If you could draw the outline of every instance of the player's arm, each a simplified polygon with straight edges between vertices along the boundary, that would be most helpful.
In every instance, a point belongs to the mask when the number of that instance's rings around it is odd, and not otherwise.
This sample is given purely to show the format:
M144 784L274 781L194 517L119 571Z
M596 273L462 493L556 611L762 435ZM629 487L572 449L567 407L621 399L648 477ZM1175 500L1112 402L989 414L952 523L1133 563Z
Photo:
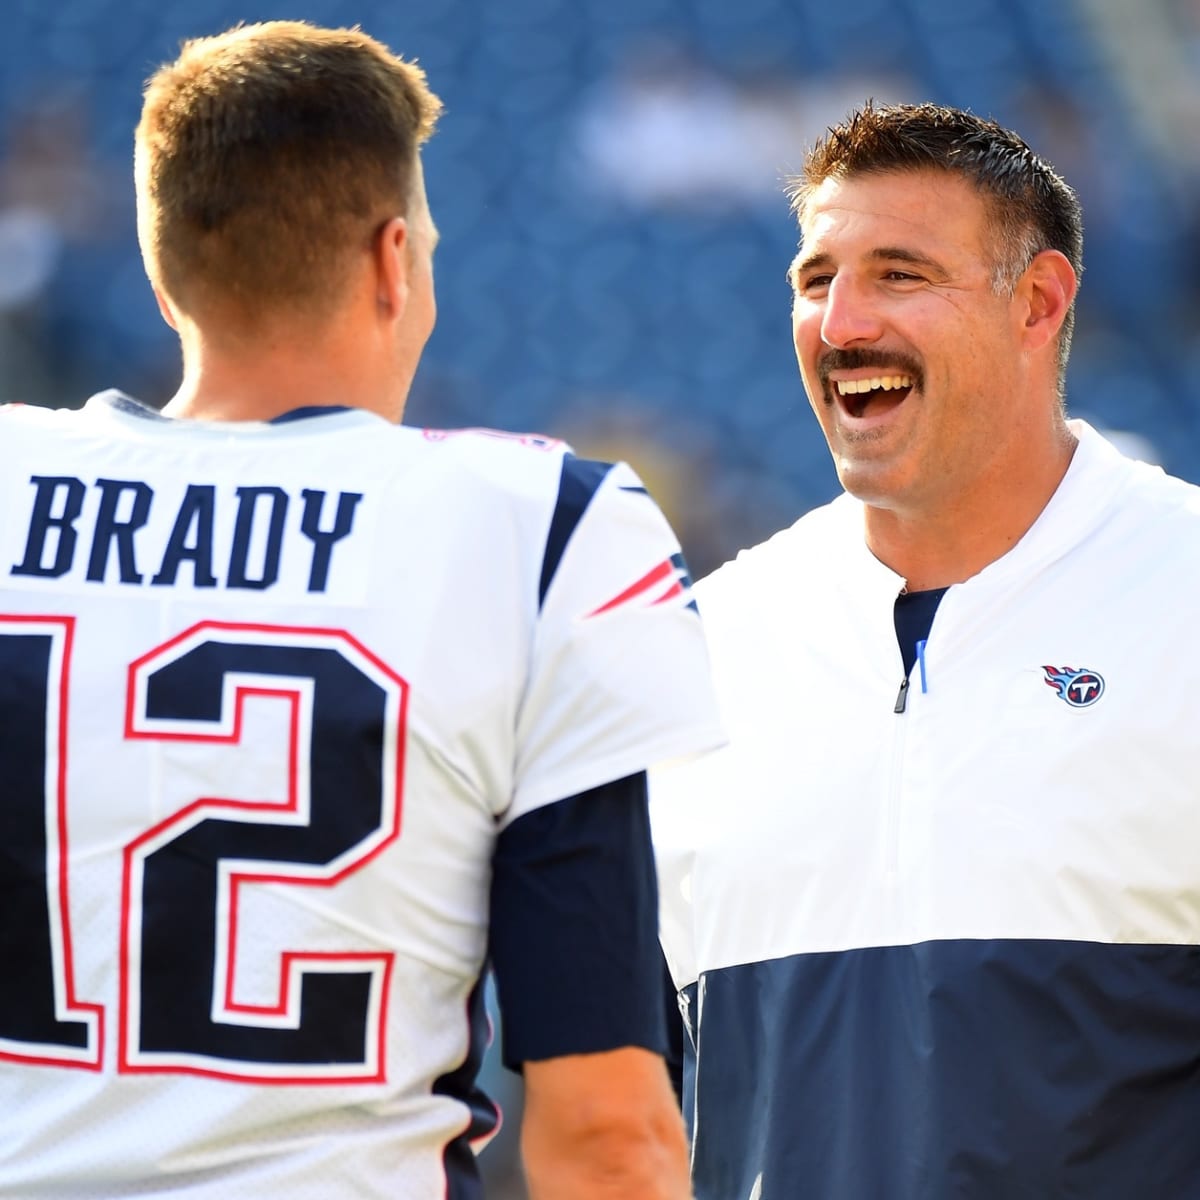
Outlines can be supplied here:
M649 836L645 775L640 773L522 815L499 835L493 866L490 949L502 1019L504 1062L525 1075L526 1101L521 1151L533 1200L681 1200L690 1196L683 1125L662 1056L666 1044L657 925L657 889Z
M522 1153L532 1200L674 1200L690 1196L683 1122L661 1056L641 1048L628 1047L611 1051L525 1063L526 1103L522 1134Z

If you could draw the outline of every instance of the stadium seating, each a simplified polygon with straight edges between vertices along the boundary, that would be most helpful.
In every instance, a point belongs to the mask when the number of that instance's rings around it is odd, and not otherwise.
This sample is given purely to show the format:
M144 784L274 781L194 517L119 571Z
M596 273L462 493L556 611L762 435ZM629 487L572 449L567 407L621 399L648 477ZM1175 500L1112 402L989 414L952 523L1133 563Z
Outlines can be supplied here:
M1148 436L1170 469L1200 476L1200 420L1172 318L1194 306L1185 246L1192 232L1133 127L1076 6L1032 0L631 0L425 0L417 6L354 5L338 0L236 5L231 1L67 0L55 6L12 0L0 39L0 156L35 105L74 103L86 111L92 164L108 170L115 214L107 229L67 248L42 308L62 390L47 401L77 403L86 391L113 383L152 400L167 394L178 364L173 336L162 326L137 264L127 168L142 79L187 36L217 30L237 20L299 15L324 23L358 23L424 64L448 108L427 156L429 192L444 237L437 264L440 316L409 410L414 422L556 429L591 406L651 412L666 450L699 434L717 449L707 486L727 492L750 510L730 514L729 533L697 566L832 494L835 479L797 378L789 340L785 269L797 237L779 182L825 123L868 94L945 100L1011 120L1077 184L1087 205L1089 241L1070 396L1075 410ZM736 134L752 108L754 121L774 122L771 167L740 167ZM654 79L655 60L702 82L694 112ZM620 123L627 111L646 121L644 143ZM728 481L762 480L758 490Z

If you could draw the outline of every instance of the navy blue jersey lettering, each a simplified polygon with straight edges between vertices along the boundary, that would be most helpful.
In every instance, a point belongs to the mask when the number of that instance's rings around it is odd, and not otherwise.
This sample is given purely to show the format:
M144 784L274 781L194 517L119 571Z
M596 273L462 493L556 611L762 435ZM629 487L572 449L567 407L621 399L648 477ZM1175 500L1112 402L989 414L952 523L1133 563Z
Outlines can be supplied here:
M304 489L301 494L304 504L301 526L301 532L313 542L313 553L307 591L320 593L326 589L334 545L349 535L353 528L354 515L358 504L363 498L361 493L339 493L333 529L329 530L322 529L320 523L327 492L313 489Z
M267 590L278 583L286 553L307 564L307 592L320 593L328 590L337 545L351 535L363 493L302 488L296 498L277 485L243 486L223 492L214 484L188 483L180 500L167 500L146 481L97 478L89 502L89 485L76 477L32 475L34 491L23 558L9 568L12 575L59 578L79 569L87 583L141 586L148 581L153 586ZM227 562L216 554L221 515L234 524ZM175 505L173 514L160 512L163 505ZM146 529L157 514L153 533Z
M71 570L77 539L75 525L83 506L86 488L82 481L73 477L34 476L29 480L37 490L30 521L24 557L21 563L13 566L10 573L16 575L58 577ZM44 563L50 533L55 533L53 560L48 564ZM61 504L56 503L61 492Z
M137 569L133 533L147 523L154 492L145 482L98 479L95 484L101 491L100 506L93 535L87 575L89 581L104 581L111 548L116 545L120 582L125 583L141 583L143 577ZM129 514L122 520L118 520L117 513L122 496L128 493L132 496Z
M192 562L194 587L216 587L217 581L213 568L213 539L216 501L215 488L210 485L191 485L187 488L166 547L159 570L152 580L153 585L173 586L183 562Z
M334 645L321 647L225 642L215 629L184 653L146 673L144 719L218 725L228 716L227 676L240 673L279 677L282 696L293 679L312 681L309 818L304 824L290 825L249 819L244 811L213 804L211 816L181 820L135 851L141 877L141 924L136 985L140 991L138 1049L146 1054L163 1053L174 1061L185 1055L249 1064L362 1066L369 1058L371 995L381 982L377 971L325 971L316 966L300 967L299 1014L294 1029L237 1023L235 1005L219 1021L213 1018L215 968L224 924L220 912L237 912L236 883L230 900L221 876L222 861L258 862L257 875L286 882L288 865L323 867L368 842L396 820L385 773L388 691L366 675Z
M74 624L72 617L0 616L0 770L3 780L3 803L0 807L0 940L4 949L0 983L0 1058L97 1070L100 1066L101 1008L80 1002L75 996L68 895L66 810L68 679Z
M237 488L238 509L226 584L230 588L265 589L271 586L278 578L284 526L288 505L288 494L278 487L248 487ZM256 577L250 576L248 563L251 540L257 527L262 530L262 513L264 508L269 510L265 532L266 540L260 574ZM266 501L266 505L259 505L260 500Z

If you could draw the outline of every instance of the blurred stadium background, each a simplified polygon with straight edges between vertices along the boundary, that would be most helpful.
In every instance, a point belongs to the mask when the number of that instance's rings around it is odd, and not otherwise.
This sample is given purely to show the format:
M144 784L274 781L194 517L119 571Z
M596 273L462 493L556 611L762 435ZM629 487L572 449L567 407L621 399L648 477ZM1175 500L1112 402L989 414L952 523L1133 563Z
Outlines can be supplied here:
M108 385L161 404L179 381L175 338L160 320L136 256L130 146L144 78L187 37L216 32L235 22L287 17L361 26L426 68L447 112L425 156L429 197L443 237L436 264L440 314L406 417L421 425L482 425L567 435L584 454L630 459L671 514L697 576L835 494L835 479L791 358L786 270L797 236L780 186L824 127L864 99L950 101L1015 125L1079 190L1086 211L1086 269L1069 380L1069 407L1176 473L1200 482L1200 0L653 0L58 0L6 0L0 20L0 400L71 406ZM499 1200L521 1197L511 1120L483 1160ZM488 1078L517 1106L516 1082L489 1064Z

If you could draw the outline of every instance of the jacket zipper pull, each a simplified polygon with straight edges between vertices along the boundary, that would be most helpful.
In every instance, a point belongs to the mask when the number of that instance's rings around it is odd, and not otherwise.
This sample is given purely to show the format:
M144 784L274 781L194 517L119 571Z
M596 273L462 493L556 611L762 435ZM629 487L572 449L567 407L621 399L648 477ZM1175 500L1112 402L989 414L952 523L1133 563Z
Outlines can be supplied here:
M906 676L902 681L900 685L894 708L895 714L900 714L905 712L906 704L906 699L909 686L909 678Z

